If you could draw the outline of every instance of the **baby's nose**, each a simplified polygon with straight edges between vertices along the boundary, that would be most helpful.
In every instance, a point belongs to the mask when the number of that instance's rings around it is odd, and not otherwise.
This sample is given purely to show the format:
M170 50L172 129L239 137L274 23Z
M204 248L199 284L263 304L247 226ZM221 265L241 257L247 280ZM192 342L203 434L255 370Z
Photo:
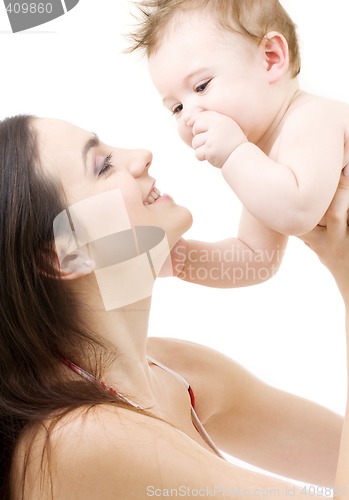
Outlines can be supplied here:
M203 107L196 106L189 109L183 114L183 119L184 123L187 128L192 129L194 125L196 119L200 113L204 111Z
M195 121L194 117L190 117L186 122L186 126L189 128L192 128L195 122Z

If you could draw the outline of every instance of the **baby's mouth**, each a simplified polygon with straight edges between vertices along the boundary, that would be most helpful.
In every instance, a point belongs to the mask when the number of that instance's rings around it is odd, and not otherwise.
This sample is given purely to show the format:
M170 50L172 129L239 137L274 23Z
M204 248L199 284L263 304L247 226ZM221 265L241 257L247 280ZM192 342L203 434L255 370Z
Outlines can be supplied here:
M150 205L154 203L161 195L160 191L154 186L153 185L152 189L145 199L143 200L144 205Z

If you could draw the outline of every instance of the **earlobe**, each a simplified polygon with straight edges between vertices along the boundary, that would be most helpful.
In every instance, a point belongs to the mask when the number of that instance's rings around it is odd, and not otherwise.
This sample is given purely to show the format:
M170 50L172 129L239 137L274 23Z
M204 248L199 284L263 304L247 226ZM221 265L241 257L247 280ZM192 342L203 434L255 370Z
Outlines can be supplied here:
M40 273L51 279L73 280L85 276L94 272L96 265L86 252L80 248L67 255L59 257L55 251L51 248L42 251L41 256L38 262L38 268L40 269Z
M83 277L93 272L95 268L95 263L88 256L83 253L78 252L67 256L61 261L59 266L59 270L60 279L65 280L72 280Z
M277 32L269 32L264 38L262 43L263 45L264 66L266 70L269 83L274 83L281 79L287 72L289 68L289 56L288 43L283 35Z

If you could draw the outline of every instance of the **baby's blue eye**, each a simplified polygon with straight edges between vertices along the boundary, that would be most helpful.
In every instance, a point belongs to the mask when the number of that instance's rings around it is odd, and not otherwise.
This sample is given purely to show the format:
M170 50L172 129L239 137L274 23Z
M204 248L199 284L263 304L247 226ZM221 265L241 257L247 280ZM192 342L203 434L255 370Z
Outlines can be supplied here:
M209 80L195 87L195 92L199 93L204 91L207 87L211 80Z

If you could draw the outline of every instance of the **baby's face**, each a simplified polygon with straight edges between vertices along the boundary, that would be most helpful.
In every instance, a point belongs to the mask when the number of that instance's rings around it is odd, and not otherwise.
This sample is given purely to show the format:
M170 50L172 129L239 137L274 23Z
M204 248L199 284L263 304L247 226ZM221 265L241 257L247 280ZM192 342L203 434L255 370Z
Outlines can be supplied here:
M202 111L206 110L215 111L233 118L251 141L258 142L258 137L261 137L265 102L264 96L267 84L263 62L258 46L243 36L224 30L216 25L213 20L195 11L172 20L160 44L160 48L149 58L149 68L152 79L166 106L175 116L180 136L187 145L191 146L193 136L190 121Z

